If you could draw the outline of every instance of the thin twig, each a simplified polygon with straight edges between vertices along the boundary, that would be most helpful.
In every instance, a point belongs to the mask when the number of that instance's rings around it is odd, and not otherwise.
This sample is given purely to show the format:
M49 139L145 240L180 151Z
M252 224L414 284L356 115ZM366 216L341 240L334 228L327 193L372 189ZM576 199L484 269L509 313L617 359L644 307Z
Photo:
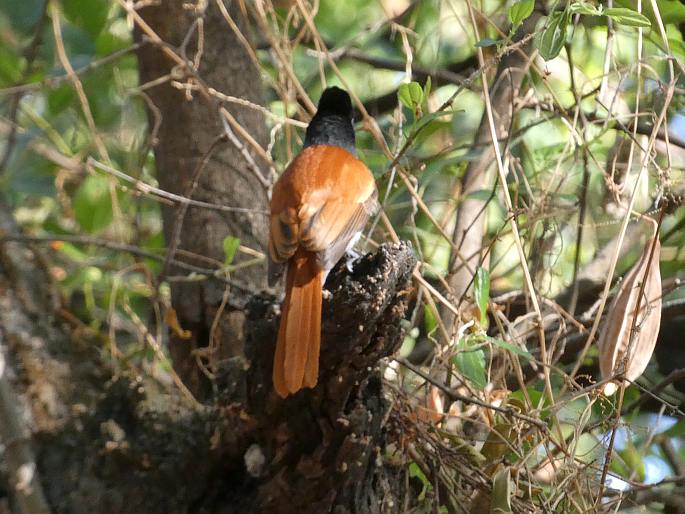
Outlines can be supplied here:
M486 114L500 183L507 210L511 213L510 226L518 254L520 265L524 275L524 280L537 318L540 349L545 379L545 393L553 404L553 396L548 367L550 363L548 359L543 324L543 319L530 273L515 217L512 201L507 182L506 173L502 161L490 97L486 73L482 71L481 76ZM478 28L470 0L466 1L476 39L479 39ZM484 67L484 60L482 48L478 47L477 51L480 67Z
M188 203L181 204L173 223L171 241L157 282L161 284L169 271L171 262L174 258L181 239L181 233L186 215L189 207ZM214 139L205 153L199 161L187 185L183 196L190 200L198 186L200 177L202 173L218 145L227 139L226 134L222 134Z
M60 11L55 0L49 0L49 5L48 7L52 23L56 48L59 59L75 89L85 118L92 137L99 154L102 159L109 163L110 159L107 149L97 129L90 106L89 102L82 84L78 76L75 72L67 55L62 36Z
M99 59L93 60L87 64L78 68L74 69L74 74L80 77L106 64L108 64L136 51L141 48L150 41L146 38L141 41L136 43L128 47L113 52ZM11 95L17 93L27 93L57 86L67 81L71 80L71 76L67 73L60 75L48 77L40 81L26 84L22 84L2 89L0 89L0 96Z
M250 213L268 215L268 211L261 209L255 209L239 207L233 207L201 201L195 200L166 191L146 183L100 162L89 156L86 161L86 166L90 168L94 168L121 179L132 184L139 191L147 194L151 194L174 202L178 204L204 208L217 211L226 212L235 212Z
M164 254L160 254L149 251L136 246L87 236L77 235L54 235L38 236L6 234L0 236L0 243L4 242L13 241L27 243L51 243L57 241L61 241L76 244L94 245L116 251L127 253L159 262L164 262L166 258ZM175 266L191 273L215 279L247 292L254 292L251 288L226 278L221 268L211 269L198 266L174 259L170 262Z
M168 359L164 353L159 342L149 331L145 324L130 306L128 300L121 303L124 310L129 316L136 327L141 333L148 344L152 349L159 360L163 363L168 363ZM181 379L176 372L173 367L169 364L170 374L175 385L197 411L202 411L206 409L194 396Z
M544 433L548 433L548 428L544 421L520 413L511 408L496 406L476 398L465 396L455 392L450 388L425 373L419 368L402 358L395 358L394 360L439 389L452 401L460 401L472 404L504 414L519 419L537 427Z

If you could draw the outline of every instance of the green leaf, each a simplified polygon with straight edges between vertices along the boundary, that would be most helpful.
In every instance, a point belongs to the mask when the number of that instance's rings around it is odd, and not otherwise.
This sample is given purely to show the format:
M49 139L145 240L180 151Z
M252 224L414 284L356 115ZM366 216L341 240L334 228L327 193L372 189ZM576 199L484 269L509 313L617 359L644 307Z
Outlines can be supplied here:
M554 58L559 54L565 43L566 39L566 35L569 17L569 13L566 11L562 12L556 12L551 15L545 27L536 35L535 42L542 58L546 60L550 60Z
M629 26L648 28L651 28L651 23L647 17L629 8L622 8L609 8L604 10L603 14L611 18L618 23Z
M418 106L420 106L423 100L423 91L418 82L409 82L411 83L401 85L398 90L398 97L401 103L413 111Z
M424 310L424 323L425 329L427 334L430 335L437 329L438 325L437 317L436 316L432 309L429 305L425 305Z
M685 419L680 419L674 425L664 432L664 435L671 437L680 437L685 436Z
M410 477L414 478L418 478L422 484L422 490L418 497L419 501L424 501L427 491L432 489L432 485L428 479L416 463L412 461L409 465L408 469Z
M474 294L477 306L479 310L480 318L480 324L483 328L487 327L488 318L487 317L487 308L489 299L490 287L490 276L488 270L482 267L479 267L476 272L474 283Z
M421 104L424 98L423 93L423 89L418 82L409 82L408 87L409 91L411 100L414 105L417 106Z
M485 355L483 349L471 349L466 341L462 340L459 344L459 351L453 358L453 362L460 372L462 376L472 382L482 390L487 384L485 373Z
M533 359L532 355L528 352L517 346L507 342L501 339L495 338L489 338L490 341L495 345L501 348L509 351L513 353L524 357L528 359Z
M228 267L231 265L235 257L237 251L240 245L240 239L232 236L226 236L223 241L223 246L225 257L224 266Z
M513 485L510 476L510 468L504 468L495 474L493 478L492 494L491 498L490 511L491 514L504 513L508 513L512 512L511 501L511 497L513 492L512 487Z
M569 11L574 14L579 14L593 16L599 16L603 14L601 10L601 3L599 9L593 5L582 1L580 2L575 2L569 6Z
M416 130L413 145L416 148L423 143L428 140L437 132L442 130L446 133L451 129L451 121L439 120L433 120L429 123L423 123L423 119L427 116L434 114L435 113L429 113L429 114L422 116L417 124L418 128L422 129L417 133Z
M102 30L95 41L95 55L102 57L123 49L131 45L131 39L128 34L122 35L106 30ZM119 61L123 67L127 67L124 60ZM134 63L133 59L130 60Z
M76 102L77 98L72 86L69 84L65 84L52 90L47 93L47 104L51 115L57 115Z
M68 258L77 263L81 262L85 263L88 257L86 253L76 246L70 243L66 242L60 242L57 248L59 252L63 254Z
M685 41L680 40L673 38L668 38L669 47L672 53L679 56L681 60L685 61Z
M506 401L507 405L515 406L525 413L527 405L526 400L526 394L531 402L533 410L534 408L535 410L542 401L543 408L539 415L541 419L545 420L549 414L549 401L544 397L542 392L528 386L525 393L520 389L513 392L508 396Z
M421 130L425 130L426 126L434 121L446 116L451 115L457 111L436 111L431 113L426 114L420 118L419 122L416 124L415 131Z
M93 176L88 176L79 187L75 195L73 204L76 220L84 231L92 234L100 232L109 226L113 218L113 214L109 178L102 176L95 175Z
M21 80L23 64L17 53L11 51L8 45L0 45L0 85L13 85Z
M151 234L146 238L141 241L141 246L145 249L154 253L163 251L166 246L163 234L160 230ZM149 258L145 258L144 260L148 268L154 272L159 272L161 269L161 263L159 261Z
M664 24L677 24L685 22L685 4L680 0L657 0L656 4L658 8L660 16ZM650 2L644 4L643 2L644 12L651 20L656 21L652 7ZM627 0L620 0L616 3L620 5L625 3Z
M76 26L86 31L91 38L95 40L106 24L109 10L109 2L106 0L63 0L62 5L65 17Z
M512 30L514 30L526 19L532 14L536 0L519 0L510 7L508 13L509 19L512 25Z
M109 68L101 67L88 74L83 80L83 85L86 95L89 100L91 110L97 126L101 129L105 127L109 127L119 120L121 113L121 107L112 101L110 92L115 81L114 76Z

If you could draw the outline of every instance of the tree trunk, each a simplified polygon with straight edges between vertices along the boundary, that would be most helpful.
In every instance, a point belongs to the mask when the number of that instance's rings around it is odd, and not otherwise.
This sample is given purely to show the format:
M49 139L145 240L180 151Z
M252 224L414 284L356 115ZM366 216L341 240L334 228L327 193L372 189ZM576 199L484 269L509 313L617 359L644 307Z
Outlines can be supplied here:
M148 110L151 127L158 127L154 149L158 181L163 189L198 200L231 207L266 210L268 205L267 192L253 167L248 163L242 151L229 141L216 142L225 132L216 102L195 92L190 96L167 80L146 90L149 100L156 107ZM260 73L215 4L209 1L204 17L199 16L181 0L174 0L140 10L144 20L163 41L191 60L197 55L198 37L203 40L197 74L207 85L223 93L261 105ZM182 206L164 206L162 211L164 232L168 247L191 253L202 258L224 261L223 240L228 236L239 238L242 244L251 248L265 250L267 237L267 217L262 213L220 212L191 206L182 218ZM224 294L225 284L218 280L210 279L198 282L177 282L172 285L172 302L182 328L192 333L190 341L171 335L170 348L176 371L197 397L207 398L209 384L199 371L193 351L208 344L209 335ZM228 304L220 315L219 331L221 343L218 353L211 356L212 360L241 353L244 318L241 310L251 293L265 286L264 265L242 268L239 278L232 279L240 285L231 289ZM140 83L147 83L177 73L179 82L190 80L177 63L168 57L159 45L147 44L139 50ZM226 107L259 145L265 146L267 135L262 112L241 105L231 104ZM258 166L267 167L242 138L240 142ZM235 2L230 2L229 12L240 26L244 25ZM175 257L197 264L199 260L178 252ZM235 263L244 259L238 252ZM137 33L138 40L149 35ZM202 19L202 31L197 27ZM209 156L205 166L201 162Z

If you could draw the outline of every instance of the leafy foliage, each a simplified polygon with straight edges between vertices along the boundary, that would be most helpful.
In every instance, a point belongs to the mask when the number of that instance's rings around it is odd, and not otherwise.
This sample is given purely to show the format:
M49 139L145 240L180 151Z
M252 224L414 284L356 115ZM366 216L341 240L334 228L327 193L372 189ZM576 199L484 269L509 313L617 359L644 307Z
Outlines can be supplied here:
M347 83L360 109L358 153L375 174L388 226L374 222L374 243L396 235L414 242L422 276L402 353L422 373L391 364L392 421L404 430L392 443L415 452L403 462L411 504L417 512L454 511L454 505L485 506L483 512L522 512L525 506L558 512L627 509L645 483L677 474L669 442L683 459L682 393L670 383L655 388L672 370L653 359L644 376L611 400L597 394L598 354L593 342L605 283L629 268L643 249L639 215L655 217L660 198L681 195L685 157L684 40L685 6L677 0L615 0L610 8L598 1L537 2L528 0L398 2L353 0L317 3L318 11L300 12L295 2L248 2L245 7L260 41L255 52L263 73L271 143L268 150L279 172L300 148L308 113L301 103L303 90L315 101L326 84ZM147 193L157 185L151 131L144 110L155 103L139 80L130 15L121 4L98 0L66 0L50 8L41 0L0 2L0 171L3 196L27 236L50 242L47 255L70 316L101 336L103 354L119 362L168 375L169 364L146 344L159 326L188 337L170 305L170 280L206 280L200 272L158 281L166 253L158 198ZM664 306L682 304L683 214L677 202L665 207L661 229ZM446 285L460 264L461 234L454 234L455 210L469 201L486 221L467 293L454 296ZM511 77L497 68L531 44L539 53L521 64L522 82L493 118L499 141L492 143L482 79L488 81L490 108ZM215 234L225 260L211 263L222 277L239 271L241 266L264 266L260 248L247 248L232 234ZM464 194L474 167L496 143L501 157L489 157L482 188ZM187 90L191 102L198 82L183 75L160 78ZM145 190L88 163L90 158L147 186ZM612 250L627 218L632 220L620 254ZM514 34L530 20L537 28L517 41ZM645 387L662 399L653 414ZM646 508L661 509L660 485ZM316 34L308 26L305 14L314 16ZM610 488L625 488L633 494L622 497ZM504 181L495 178L498 163L504 171ZM78 81L66 71L73 66Z

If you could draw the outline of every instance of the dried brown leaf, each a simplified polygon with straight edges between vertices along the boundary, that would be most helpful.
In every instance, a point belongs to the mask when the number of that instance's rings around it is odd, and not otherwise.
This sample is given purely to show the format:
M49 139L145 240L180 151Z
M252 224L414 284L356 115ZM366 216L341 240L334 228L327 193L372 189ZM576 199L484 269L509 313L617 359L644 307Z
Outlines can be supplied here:
M662 298L661 278L659 266L660 252L660 244L658 240L647 244L639 260L628 272L611 304L598 342L600 353L600 369L603 380L613 377L622 371L627 380L634 381L643 373L651 358L657 339L660 325ZM614 381L604 385L604 393L611 396L618 388L618 383ZM654 252L650 259L652 244L654 244ZM630 336L634 326L634 333ZM637 312L637 320L634 319Z

